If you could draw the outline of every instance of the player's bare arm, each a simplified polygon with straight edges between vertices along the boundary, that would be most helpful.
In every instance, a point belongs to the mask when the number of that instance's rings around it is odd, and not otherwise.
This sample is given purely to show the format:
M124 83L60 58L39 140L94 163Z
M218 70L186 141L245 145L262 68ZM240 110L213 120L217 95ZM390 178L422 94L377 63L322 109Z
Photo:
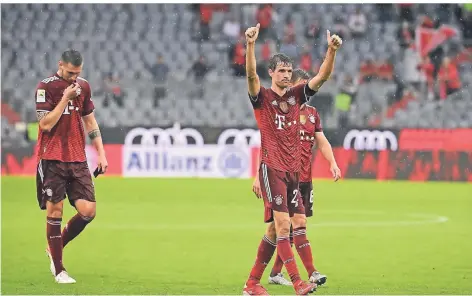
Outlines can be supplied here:
M75 99L78 95L77 89L78 90L80 85L76 84L75 85L71 85L67 88L65 90L62 98L54 109L50 112L46 111L37 111L37 117L41 130L48 132L55 126L63 114L65 109L68 105L69 100Z
M260 90L260 80L257 74L256 69L257 63L256 65L255 50L255 42L258 36L259 32L260 25L259 23L254 27L248 28L245 33L247 45L246 46L246 73L247 77L249 94L254 97L258 95Z
M337 35L331 35L329 30L327 31L328 49L325 58L323 62L317 75L308 82L309 88L317 92L321 86L329 79L333 71L335 62L336 53L342 44L342 39Z
M318 148L321 152L324 158L329 162L330 166L330 170L332 174L335 181L339 180L341 177L341 172L336 162L331 145L326 137L323 132L315 132L315 137Z
M261 162L260 156L259 155L258 163L259 165L257 170L256 173L255 179L253 183L253 191L258 199L262 198L261 183L260 185L259 173Z
M108 167L108 163L106 159L105 152L99 127L94 115L94 111L88 115L84 116L83 119L86 131L94 146L98 153L98 167L105 173Z

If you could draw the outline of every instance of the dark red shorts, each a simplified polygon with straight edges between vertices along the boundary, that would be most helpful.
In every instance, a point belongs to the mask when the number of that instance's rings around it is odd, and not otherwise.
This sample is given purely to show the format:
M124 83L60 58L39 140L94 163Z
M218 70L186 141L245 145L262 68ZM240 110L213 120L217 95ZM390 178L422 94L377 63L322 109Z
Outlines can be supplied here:
M95 195L94 186L87 162L74 162L68 163L55 160L43 160L45 159L39 161L37 171L36 181L37 187L37 198L39 206L42 210L46 209L46 202L49 201L53 203L57 203L63 200L67 196L71 205L75 207L75 201L81 199L86 200L91 202L95 202Z
M261 188L265 206L264 222L273 222L273 211L284 212L289 213L290 217L297 213L298 214L305 214L305 209L299 189L298 183L299 173L289 173L270 168L262 162L259 171L259 177L261 181Z
M313 196L313 187L312 182L300 182L299 184L299 188L302 198L305 209L305 213L306 217L309 217L313 216L313 205L314 201Z

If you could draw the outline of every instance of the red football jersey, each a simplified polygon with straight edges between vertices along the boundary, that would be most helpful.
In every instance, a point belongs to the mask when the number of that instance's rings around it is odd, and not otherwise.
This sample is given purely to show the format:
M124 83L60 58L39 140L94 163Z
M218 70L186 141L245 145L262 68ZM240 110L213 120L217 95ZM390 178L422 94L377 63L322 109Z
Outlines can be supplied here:
M38 159L58 160L64 162L82 162L86 161L85 146L85 134L82 120L82 116L90 115L94 110L94 105L91 98L91 89L88 81L79 77L76 81L80 86L80 95L73 100L70 100L68 104L56 125L48 132L40 130L37 144L38 152ZM56 74L43 80L37 86L35 95L36 107L36 112L43 112L52 111L60 101L63 95L64 90L71 84Z
M322 128L321 121L319 114L315 108L306 104L301 106L300 115L300 137L302 150L301 151L301 161L300 182L312 182L312 148L315 142L315 132L322 132Z
M262 162L274 169L287 172L299 172L301 164L300 156L301 156L299 136L300 127L299 123L300 117L300 105L306 102L310 96L314 95L316 92L310 89L307 84L302 84L295 87L287 89L286 93L281 97L271 89L267 89L261 86L259 94L255 97L250 97L253 108L258 110L259 116L258 124L261 132L261 150Z

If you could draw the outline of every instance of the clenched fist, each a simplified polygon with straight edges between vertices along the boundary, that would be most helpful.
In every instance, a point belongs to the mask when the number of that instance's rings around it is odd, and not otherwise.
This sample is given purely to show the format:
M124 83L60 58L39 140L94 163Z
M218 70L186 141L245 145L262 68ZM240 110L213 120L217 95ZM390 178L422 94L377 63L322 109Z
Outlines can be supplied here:
M78 83L77 83L69 85L69 86L65 89L63 94L67 99L72 100L79 96L81 92L81 89Z
M334 49L334 50L338 50L341 47L342 43L342 39L337 35L336 34L331 36L330 32L331 31L327 30L327 35L328 47Z
M251 27L246 30L245 34L247 43L254 43L258 37L260 26L259 22L256 26L257 27Z

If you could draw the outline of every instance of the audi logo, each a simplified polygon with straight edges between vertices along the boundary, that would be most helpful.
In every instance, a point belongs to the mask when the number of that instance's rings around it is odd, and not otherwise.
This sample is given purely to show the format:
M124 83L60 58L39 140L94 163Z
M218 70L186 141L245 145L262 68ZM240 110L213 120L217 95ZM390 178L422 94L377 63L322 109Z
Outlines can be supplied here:
M240 130L236 129L227 129L222 132L219 137L217 141L217 145L225 145L232 144L242 146L259 146L261 142L260 134L259 130L249 129L244 129Z
M192 128L187 128L181 129L179 124L177 122L173 127L165 129L159 128L150 128L150 129L138 127L133 129L128 132L125 138L125 145L161 146L182 145L188 145L190 144L202 146L204 145L204 139L200 132Z
M381 151L387 149L387 145L389 142L391 151L396 151L398 148L398 142L396 136L391 131L365 130L350 130L345 137L343 144L344 149L349 150L353 142L353 149L359 151L366 150L371 151L376 150Z

